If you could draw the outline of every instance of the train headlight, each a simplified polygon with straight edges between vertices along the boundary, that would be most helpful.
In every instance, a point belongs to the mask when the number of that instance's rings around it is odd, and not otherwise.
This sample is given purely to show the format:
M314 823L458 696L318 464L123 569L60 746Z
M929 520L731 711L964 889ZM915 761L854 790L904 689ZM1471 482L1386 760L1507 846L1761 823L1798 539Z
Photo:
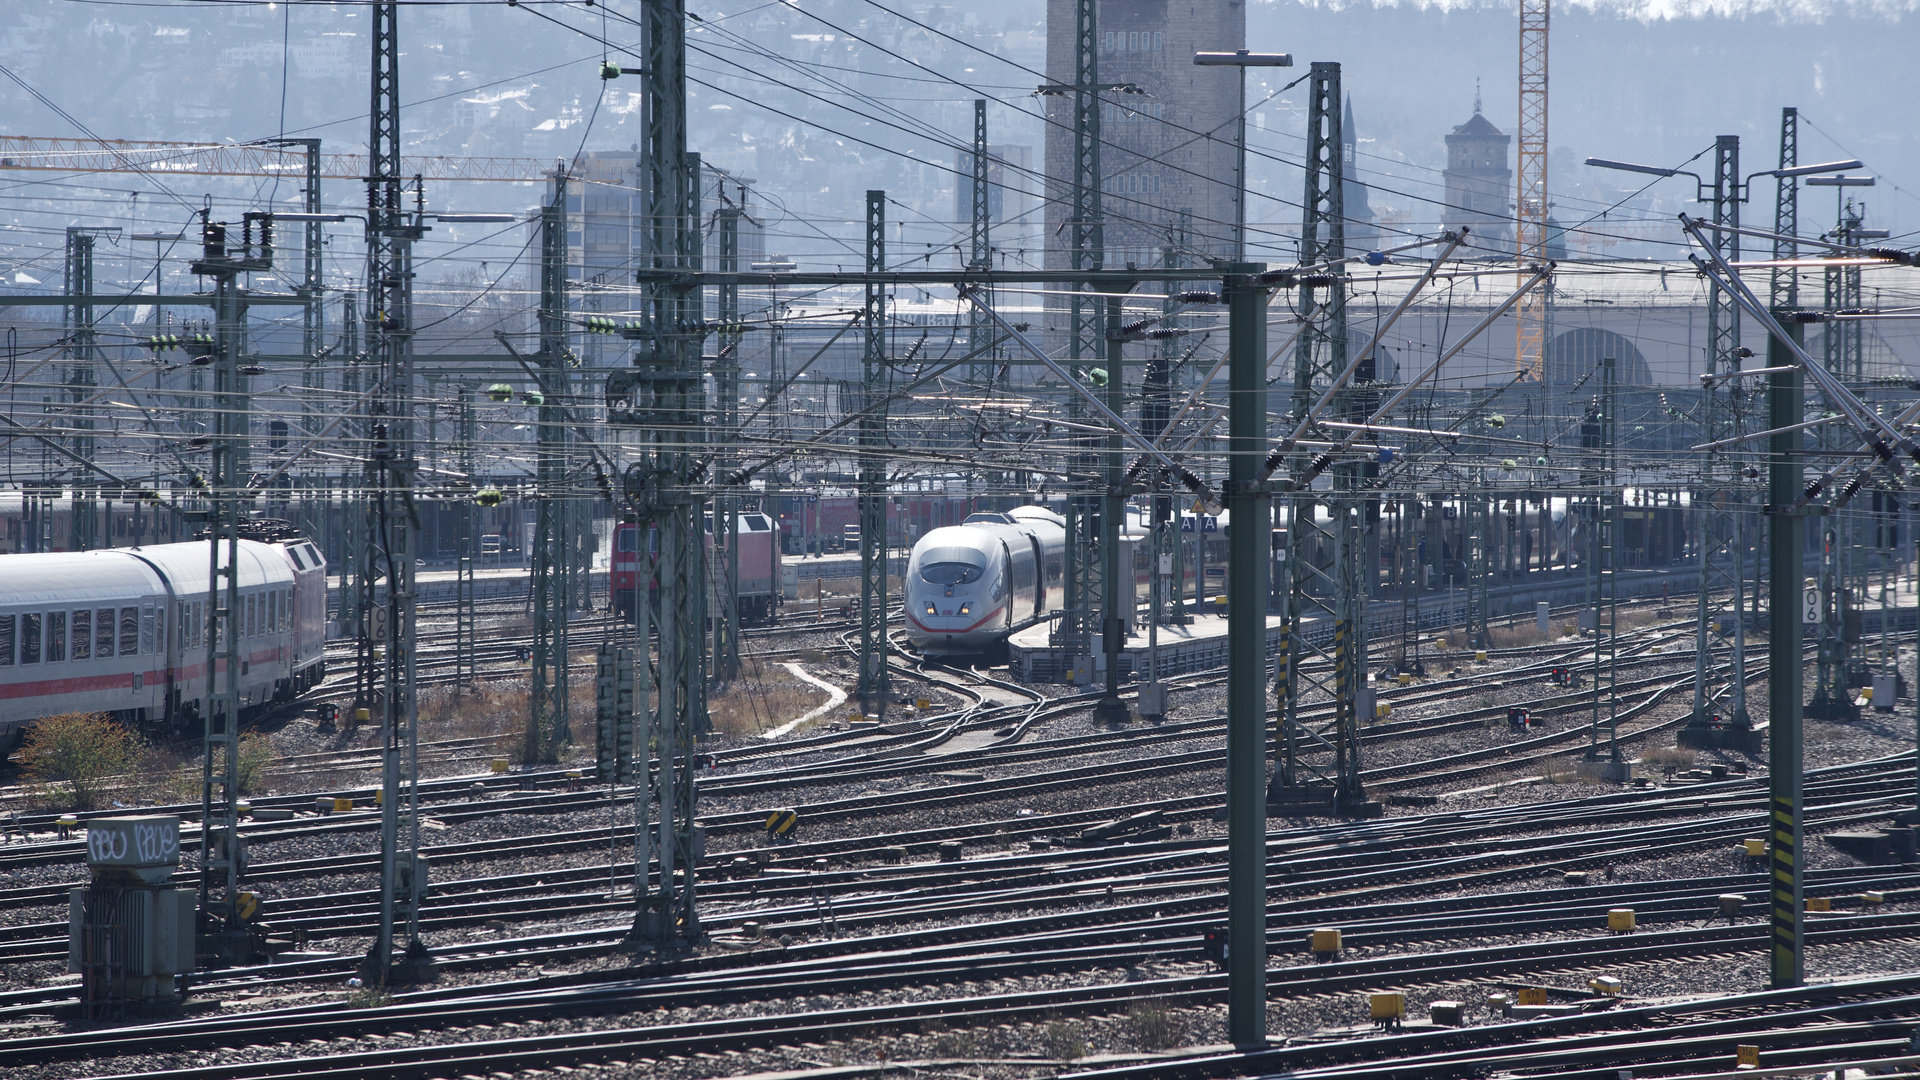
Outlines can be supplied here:
M970 615L971 602L963 603L959 611L959 615L964 616Z
M925 605L925 613L930 616L936 615L937 613L935 603L929 600Z

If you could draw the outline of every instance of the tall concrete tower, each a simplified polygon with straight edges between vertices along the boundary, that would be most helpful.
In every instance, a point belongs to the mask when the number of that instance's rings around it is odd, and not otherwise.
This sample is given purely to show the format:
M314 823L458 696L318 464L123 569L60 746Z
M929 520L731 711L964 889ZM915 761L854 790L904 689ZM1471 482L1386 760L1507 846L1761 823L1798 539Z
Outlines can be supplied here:
M1448 151L1448 165L1444 173L1445 203L1441 210L1443 226L1452 230L1464 225L1472 230L1469 243L1473 254L1484 256L1510 256L1512 249L1510 198L1514 189L1509 157L1512 137L1500 131L1483 116L1477 93L1474 112L1468 122L1457 126L1445 138Z
M1098 76L1102 85L1131 84L1139 93L1102 92L1101 153L1106 268L1159 266L1169 227L1185 209L1191 212L1191 249L1181 256L1187 266L1231 255L1234 214L1235 118L1239 72L1231 68L1194 66L1194 52L1245 49L1246 10L1242 0L1100 0L1097 10ZM1073 113L1071 96L1047 98L1048 127L1045 140L1047 268L1070 267L1064 227L1072 206ZM1047 0L1047 73L1050 83L1071 84L1075 74L1073 0ZM1272 215L1254 203L1249 218L1257 222ZM1249 242L1257 255L1263 232L1253 227Z
M1347 95L1341 129L1343 168L1343 211L1346 218L1344 237L1348 253L1364 252L1381 246L1374 214L1369 204L1367 186L1358 179L1357 146L1358 141L1351 96Z

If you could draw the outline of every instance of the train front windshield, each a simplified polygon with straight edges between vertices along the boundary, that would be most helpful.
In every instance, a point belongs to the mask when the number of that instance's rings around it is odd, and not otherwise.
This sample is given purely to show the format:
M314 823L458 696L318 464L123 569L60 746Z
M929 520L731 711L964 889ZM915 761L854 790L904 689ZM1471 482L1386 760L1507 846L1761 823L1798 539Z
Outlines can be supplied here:
M935 585L951 585L968 584L979 580L982 572L980 567L964 563L950 562L943 562L923 566L921 573L923 580Z
M953 546L928 550L921 554L920 577L932 585L945 586L967 584L980 580L985 568L980 554L964 547Z

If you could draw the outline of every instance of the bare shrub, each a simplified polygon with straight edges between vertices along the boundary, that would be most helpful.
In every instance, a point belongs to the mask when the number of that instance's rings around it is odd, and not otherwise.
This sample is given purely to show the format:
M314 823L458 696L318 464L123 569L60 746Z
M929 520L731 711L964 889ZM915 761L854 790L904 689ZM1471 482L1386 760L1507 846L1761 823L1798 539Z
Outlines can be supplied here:
M104 714L71 713L40 719L29 728L18 756L26 777L45 786L54 799L77 811L97 809L112 791L131 793L132 771L141 758L145 744L137 735Z
M245 732L240 737L237 756L237 772L240 793L248 795L264 794L267 790L267 773L280 765L280 756L267 735L259 732Z
M193 804L200 800L200 756L198 752L189 753L160 744L148 744L143 749L134 767L138 796L144 801L157 804Z

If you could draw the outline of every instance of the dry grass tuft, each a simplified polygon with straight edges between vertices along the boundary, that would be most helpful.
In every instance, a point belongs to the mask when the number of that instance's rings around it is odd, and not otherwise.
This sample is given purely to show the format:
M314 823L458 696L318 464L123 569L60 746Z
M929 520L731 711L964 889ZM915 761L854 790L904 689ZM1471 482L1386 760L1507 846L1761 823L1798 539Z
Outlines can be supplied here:
M1086 1055L1086 1045L1078 1025L1064 1020L1055 1019L1047 1022L1039 1033L1039 1043L1041 1051L1047 1057L1061 1061L1073 1061Z
M1694 750L1678 747L1669 748L1653 748L1643 751L1639 759L1641 764L1671 773L1692 768L1697 758Z
M1556 785L1578 783L1582 778L1579 760L1571 758L1565 758L1548 762L1543 771L1543 778L1546 783Z
M784 666L763 663L757 658L743 658L740 679L709 693L708 710L716 734L733 738L747 738L794 719L825 703L824 691L795 677Z
M1494 648L1501 649L1519 648L1547 643L1550 639L1550 634L1542 634L1531 617L1522 621L1516 620L1512 626L1492 626L1489 633Z
M1127 1015L1127 1026L1135 1044L1140 1050L1153 1051L1169 1049L1181 1045L1184 1040L1184 1033L1180 1024L1162 1000L1148 999L1133 1004Z
M494 684L457 691L451 687L435 687L422 691L419 696L419 713L422 736L427 739L484 739L499 750L507 750L505 741L524 729L529 706L529 692L523 680L515 679L505 684Z

